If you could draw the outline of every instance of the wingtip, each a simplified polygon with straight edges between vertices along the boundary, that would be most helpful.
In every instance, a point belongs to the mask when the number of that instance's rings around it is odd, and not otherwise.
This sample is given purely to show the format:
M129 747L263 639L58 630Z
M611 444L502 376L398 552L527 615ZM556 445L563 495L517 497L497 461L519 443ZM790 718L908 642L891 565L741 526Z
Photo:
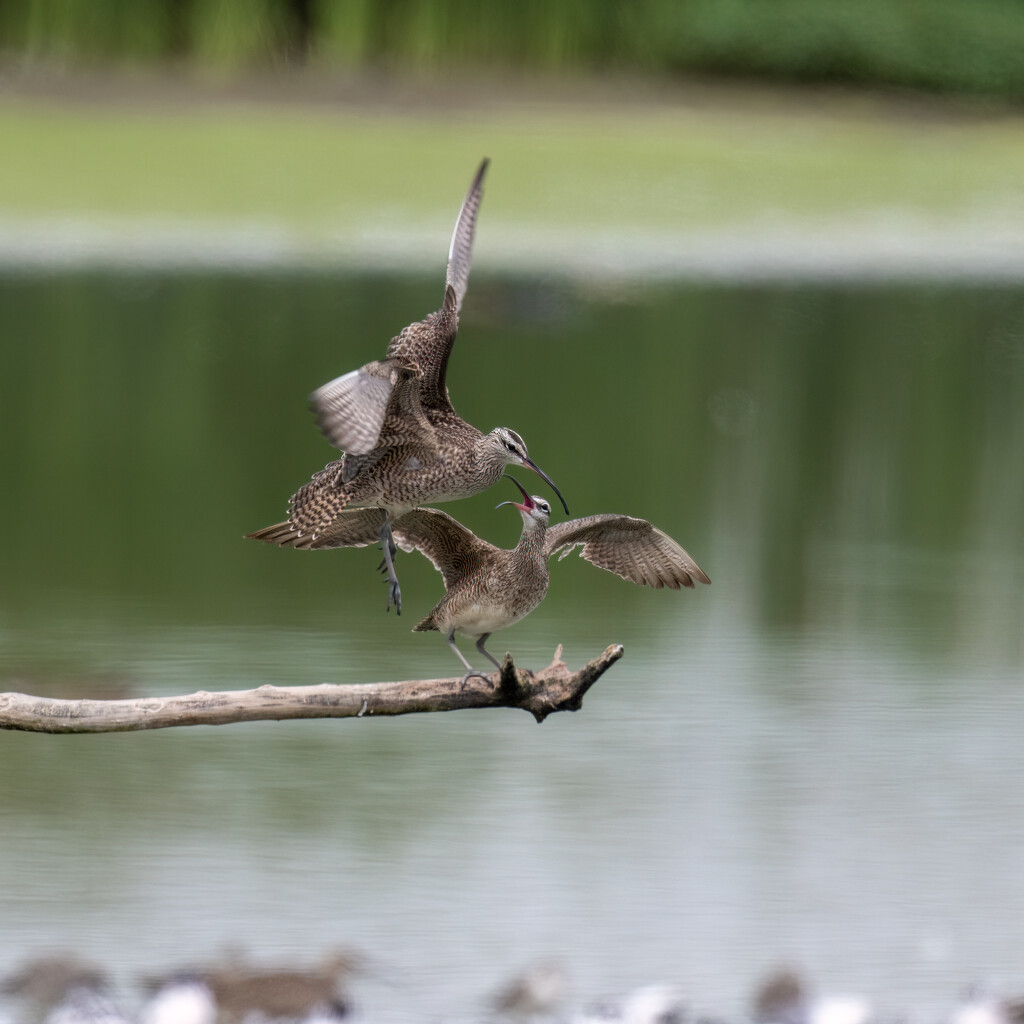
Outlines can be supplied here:
M280 524L276 524L270 527L266 527L248 534L243 535L243 539L249 539L271 543L273 542L271 535L280 528Z
M245 535L244 539L251 539L283 547L295 547L300 548L306 546L308 535L298 529L289 521L283 521Z
M475 195L482 196L482 187L484 179L490 163L490 157L484 157L479 164L469 187L467 191L463 206Z

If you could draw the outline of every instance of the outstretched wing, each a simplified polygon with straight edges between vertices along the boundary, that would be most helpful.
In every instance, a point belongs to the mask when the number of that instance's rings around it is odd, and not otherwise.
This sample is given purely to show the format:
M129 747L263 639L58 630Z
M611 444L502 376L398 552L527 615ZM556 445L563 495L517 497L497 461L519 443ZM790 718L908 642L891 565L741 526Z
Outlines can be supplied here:
M362 508L339 511L321 533L303 532L291 521L276 524L248 535L252 539L303 550L314 550L347 547L363 547L377 543L386 512L379 508Z
M408 326L389 343L386 360L368 363L325 384L309 397L320 430L331 444L350 455L365 455L377 448L412 443L436 446L431 426L422 411L424 407L453 413L445 381L447 364L458 328L458 315L468 282L476 215L482 198L482 184L489 160L482 161L461 208L451 240L443 308Z
M482 568L498 549L477 537L469 530L445 512L429 508L417 508L398 518L392 525L392 532L397 543L404 551L419 550L442 574L446 590L450 590L467 576Z
M545 537L545 558L561 550L560 559L565 557L578 545L583 545L581 556L596 565L637 584L660 588L694 587L695 581L707 584L711 581L685 550L672 539L645 520L622 515L604 514L569 521L549 527Z
M417 367L421 402L424 407L446 411L451 409L446 384L446 368L456 335L459 315L469 276L476 217L482 197L482 184L489 162L486 158L480 165L459 212L450 246L443 308L422 321L406 327L389 345L387 357Z
M341 376L320 387L310 395L310 403L320 430L332 445L348 454L361 455L368 454L377 446L388 408L397 385L415 376L416 370L393 358L382 361L374 361Z
M459 314L466 289L470 270L476 218L482 197L482 182L489 164L489 158L483 158L460 210L450 244L446 280L446 285L453 289L455 297L455 313Z

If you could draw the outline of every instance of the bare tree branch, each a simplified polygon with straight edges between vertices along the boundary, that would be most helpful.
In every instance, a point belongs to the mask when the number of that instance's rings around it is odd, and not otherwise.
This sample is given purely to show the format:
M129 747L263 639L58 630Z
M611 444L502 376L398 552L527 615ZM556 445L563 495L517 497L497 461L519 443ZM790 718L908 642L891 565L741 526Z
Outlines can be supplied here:
M539 723L555 711L577 711L587 690L623 653L622 645L611 645L600 655L573 673L562 660L562 646L558 645L551 665L536 674L515 667L508 653L501 670L487 679L472 677L463 684L461 678L346 685L328 684L280 687L267 684L256 689L210 693L203 691L183 696L113 700L59 700L11 692L0 694L0 728L47 733L91 733L131 731L192 725L221 725L245 721L386 716L473 708L516 707L529 711Z

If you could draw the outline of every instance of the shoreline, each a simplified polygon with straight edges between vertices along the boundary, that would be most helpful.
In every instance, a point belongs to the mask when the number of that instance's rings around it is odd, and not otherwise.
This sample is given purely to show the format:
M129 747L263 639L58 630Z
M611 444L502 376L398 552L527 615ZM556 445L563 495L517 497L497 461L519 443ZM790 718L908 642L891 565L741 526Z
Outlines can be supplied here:
M677 281L766 282L795 280L879 283L887 281L1024 281L1024 234L992 216L969 222L936 225L904 214L879 212L873 217L834 223L737 225L697 229L686 233L597 228L573 233L490 224L475 267L478 275L524 277L541 276L574 282L653 283ZM433 228L387 230L371 227L313 235L294 230L287 223L175 221L143 218L119 221L95 218L13 219L0 216L0 273L98 269L159 272L179 270L355 272L407 274L432 273L443 259L443 235Z

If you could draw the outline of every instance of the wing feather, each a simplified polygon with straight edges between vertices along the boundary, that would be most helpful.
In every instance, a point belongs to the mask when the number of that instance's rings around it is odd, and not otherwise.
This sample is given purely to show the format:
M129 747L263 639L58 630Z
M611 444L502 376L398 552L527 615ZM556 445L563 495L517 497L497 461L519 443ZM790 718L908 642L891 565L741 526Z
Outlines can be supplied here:
M361 455L370 453L377 445L392 396L398 383L415 375L416 371L394 359L370 362L360 368L333 379L312 393L310 400L317 424L328 441L337 448L350 454Z
M423 409L454 413L446 387L446 368L458 328L458 316L469 278L476 217L481 202L483 181L489 161L483 159L461 207L450 243L443 308L406 327L389 343L386 360L370 362L323 385L309 396L318 425L329 443L350 455L365 455L379 448L414 443L435 446L432 428Z
M447 412L452 410L446 384L446 369L458 328L458 320L469 277L476 217L482 197L482 185L489 161L485 159L481 164L460 209L450 245L443 307L422 321L410 325L391 341L387 355L417 368L420 400L425 408Z
M377 543L385 515L384 509L374 507L339 511L321 533L303 532L291 521L276 524L248 535L252 539L303 550L316 550L346 547L364 547Z
M447 591L469 575L482 568L498 549L477 537L451 516L440 510L429 508L417 508L396 519L392 525L392 531L398 545L405 551L418 550L441 572Z
M582 544L581 556L596 565L637 584L660 588L694 587L695 581L707 584L711 581L687 552L670 537L645 520L621 515L605 514L592 516L557 524L548 528L545 538L545 558L558 552L561 559Z
M450 245L446 278L446 286L450 286L454 292L456 316L460 311L467 285L470 270L476 218L482 197L482 185L489 163L489 158L483 158L460 210L453 233Z

